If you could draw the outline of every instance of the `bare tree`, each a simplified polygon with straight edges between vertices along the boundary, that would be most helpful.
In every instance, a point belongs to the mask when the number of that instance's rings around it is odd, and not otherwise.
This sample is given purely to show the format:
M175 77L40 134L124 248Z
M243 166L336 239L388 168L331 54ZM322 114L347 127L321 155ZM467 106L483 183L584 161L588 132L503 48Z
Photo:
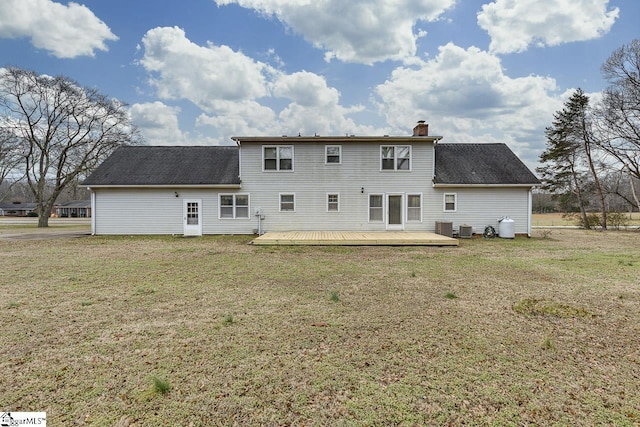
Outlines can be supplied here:
M17 174L17 165L19 164L20 158L18 155L19 141L15 134L0 126L0 187L4 183L6 178L11 174ZM7 191L0 190L0 202L4 199L11 188L12 184L11 185L1 187ZM15 175L14 178L13 182L15 182Z
M39 219L38 227L47 227L49 215L57 198L66 187L73 184L78 176L86 175L120 145L134 144L140 141L138 132L130 123L126 105L102 95L95 88L84 88L74 81L62 76L52 77L17 68L0 69L0 113L4 122L10 125L10 131L17 136L21 142L19 153L21 159L19 167L23 170L29 188L38 206Z
M609 83L609 87L604 91L602 101L597 110L597 115L601 125L608 137L601 145L610 154L618 160L629 175L632 183L632 176L640 180L640 40L636 39L614 51L602 67L603 76ZM638 194L634 190L634 197L637 204Z

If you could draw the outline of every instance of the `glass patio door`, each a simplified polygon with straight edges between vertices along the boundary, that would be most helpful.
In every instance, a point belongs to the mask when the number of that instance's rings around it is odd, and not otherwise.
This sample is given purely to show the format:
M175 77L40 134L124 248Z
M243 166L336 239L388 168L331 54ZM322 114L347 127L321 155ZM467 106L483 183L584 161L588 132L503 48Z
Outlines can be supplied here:
M392 230L402 230L404 225L403 220L402 208L403 202L403 196L399 195L387 194L387 229Z

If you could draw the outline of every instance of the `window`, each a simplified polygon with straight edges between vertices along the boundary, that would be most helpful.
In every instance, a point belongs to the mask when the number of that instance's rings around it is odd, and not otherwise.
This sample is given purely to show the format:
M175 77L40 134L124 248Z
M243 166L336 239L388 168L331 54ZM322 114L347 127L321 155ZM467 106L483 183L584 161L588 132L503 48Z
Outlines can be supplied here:
M457 197L455 193L451 193L447 194L444 194L444 211L447 212L456 212L457 206Z
M293 146L265 146L263 149L263 171L293 171Z
M245 218L249 218L249 194L222 194L219 196L220 202L220 208L219 217L222 219Z
M327 211L330 212L339 212L339 194L335 193L329 193L331 194L327 194Z
M338 146L331 146L327 145L325 148L325 164L341 164L341 146L337 145Z
M199 223L199 203L197 202L188 202L186 205L186 209L187 225L198 225Z
M411 146L381 146L381 170L404 170L409 171L411 168Z
M421 194L407 194L407 221L422 221L421 208Z
M378 221L383 221L383 195L373 195L373 194L369 196L369 222Z
M295 194L280 194L280 211L282 212L291 211L295 211Z

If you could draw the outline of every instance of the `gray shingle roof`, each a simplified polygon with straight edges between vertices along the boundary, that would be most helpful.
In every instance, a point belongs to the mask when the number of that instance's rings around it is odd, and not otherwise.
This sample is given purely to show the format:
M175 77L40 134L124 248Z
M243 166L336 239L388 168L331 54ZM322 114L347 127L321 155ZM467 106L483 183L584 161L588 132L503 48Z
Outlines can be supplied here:
M64 203L58 204L57 207L62 208L90 208L91 206L91 201L89 200L72 200L74 201L69 201Z
M113 186L126 185L151 185L235 185L240 184L239 173L239 149L233 146L125 146L119 148L98 167L82 184L88 186L109 185Z
M539 180L509 148L504 144L499 143L481 144L470 143L458 144L453 143L443 144L438 143L435 148L435 184L488 185L535 185L540 184Z

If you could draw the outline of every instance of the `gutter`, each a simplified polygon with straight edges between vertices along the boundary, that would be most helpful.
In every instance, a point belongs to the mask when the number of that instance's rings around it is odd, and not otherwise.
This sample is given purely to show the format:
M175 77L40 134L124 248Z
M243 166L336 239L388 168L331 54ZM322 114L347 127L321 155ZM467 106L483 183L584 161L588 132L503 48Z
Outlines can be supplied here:
M531 188L541 185L539 184L465 184L461 183L457 184L434 183L433 186L435 188L471 188L506 188L504 187L513 188Z
M78 187L83 187L90 190L94 188L126 188L135 189L139 188L152 189L173 189L177 188L198 189L218 189L229 188L238 189L242 188L240 184L205 184L201 185L195 184L188 185L184 184L178 184L170 185L172 184L154 185L126 185L122 184L110 185L93 185L91 184L87 185L83 184Z

